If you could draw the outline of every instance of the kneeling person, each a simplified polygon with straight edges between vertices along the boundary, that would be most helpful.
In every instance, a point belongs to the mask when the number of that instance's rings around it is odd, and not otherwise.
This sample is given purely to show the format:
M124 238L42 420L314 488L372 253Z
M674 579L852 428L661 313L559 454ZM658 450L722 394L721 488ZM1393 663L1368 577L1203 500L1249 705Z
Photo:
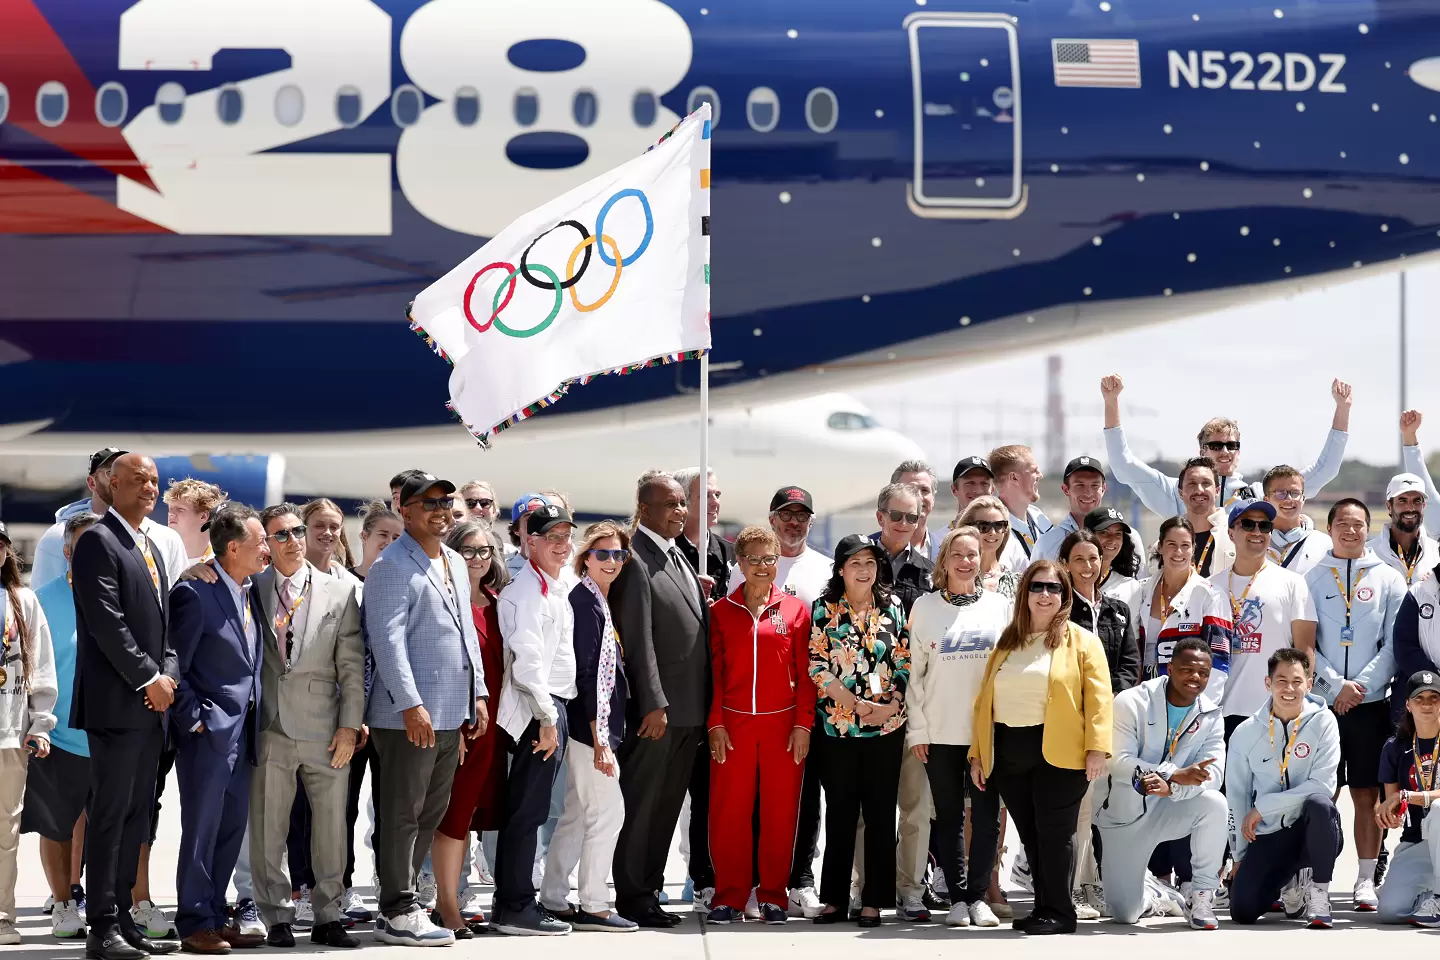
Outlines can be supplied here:
M1378 826L1385 829L1402 829L1401 840L1378 894L1379 919L1389 922L1409 922L1420 927L1440 927L1440 850L1440 818L1428 817L1432 803L1440 797L1440 791L1434 790L1437 741L1440 736L1440 674L1430 671L1418 671L1407 682L1406 714L1401 718L1396 735L1387 741L1381 753L1379 775L1386 797L1374 813Z
M1155 848L1163 842L1190 837L1193 886L1187 907L1192 927L1215 930L1214 899L1225 849L1227 806L1220 789L1224 768L1223 722L1218 704L1203 695L1213 666L1208 641L1194 636L1177 643L1167 673L1117 695L1114 704L1114 737L1108 777L1095 800L1095 822L1101 831L1106 902L1113 918L1120 923L1137 923L1145 905L1146 866Z
M1297 918L1303 912L1310 928L1332 927L1328 889L1342 841L1339 813L1333 803L1340 752L1339 732L1335 718L1320 699L1308 695L1312 684L1307 654L1285 646L1270 655L1265 683L1270 701L1239 725L1229 743L1226 771L1227 795L1230 807L1231 843L1237 865L1231 889L1231 919L1249 925L1264 915L1279 896L1288 917Z

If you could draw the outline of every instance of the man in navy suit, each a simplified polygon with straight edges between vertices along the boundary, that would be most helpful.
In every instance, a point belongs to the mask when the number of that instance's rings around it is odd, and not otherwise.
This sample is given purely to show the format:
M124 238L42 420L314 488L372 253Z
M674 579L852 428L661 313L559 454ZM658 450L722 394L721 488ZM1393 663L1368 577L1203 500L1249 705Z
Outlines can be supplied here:
M131 916L131 888L136 880L140 847L148 839L159 759L163 744L162 716L172 702L178 678L175 655L167 636L170 581L179 571L168 571L160 550L140 528L160 497L155 462L139 453L116 457L110 471L110 511L77 539L72 555L72 579L76 610L77 660L70 726L87 733L91 754L91 799L86 837L89 933L85 953L88 960L143 960L146 954L172 953L179 945L145 940Z
M269 558L268 542L257 512L247 506L230 502L213 513L207 528L218 574L215 584L196 580L180 582L171 593L171 635L178 663L179 681L171 720L178 747L176 766L181 797L181 836L177 872L178 906L176 921L183 951L201 954L229 953L231 947L259 947L265 938L227 925L227 891L248 821L251 772L255 764L261 665L262 609L251 588L251 577L263 570Z

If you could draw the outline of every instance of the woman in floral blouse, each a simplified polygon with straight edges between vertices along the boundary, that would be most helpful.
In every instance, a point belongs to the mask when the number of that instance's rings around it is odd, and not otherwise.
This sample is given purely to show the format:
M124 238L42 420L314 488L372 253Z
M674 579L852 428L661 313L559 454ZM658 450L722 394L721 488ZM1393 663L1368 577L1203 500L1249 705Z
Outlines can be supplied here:
M820 896L826 906L814 922L828 924L845 920L858 819L865 814L866 873L859 924L866 927L879 926L881 908L895 902L895 814L904 744L904 699L910 660L907 629L901 604L891 591L891 565L877 544L859 535L844 537L836 547L831 582L813 607L809 673L820 689L819 726L828 739L820 755L819 773L826 800L825 850Z

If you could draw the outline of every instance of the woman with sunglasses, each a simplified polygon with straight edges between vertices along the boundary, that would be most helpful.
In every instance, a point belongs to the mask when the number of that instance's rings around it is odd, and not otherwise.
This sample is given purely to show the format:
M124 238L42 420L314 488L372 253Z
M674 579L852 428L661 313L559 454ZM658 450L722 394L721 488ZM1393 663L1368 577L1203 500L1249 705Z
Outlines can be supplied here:
M432 839L431 858L436 886L436 909L430 921L454 932L456 939L468 939L485 919L477 904L467 904L463 912L459 900L459 884L470 831L498 830L502 810L506 759L499 747L498 724L492 724L477 739L461 739L461 759L454 778L448 808ZM445 545L458 552L465 562L470 589L470 612L476 629L489 701L498 704L504 671L502 644L496 604L497 593L509 582L498 540L481 521L469 520L456 525L445 538Z
M981 553L979 580L984 589L995 592L1008 599L1014 599L1023 563L1007 562L1008 546L1011 539L1011 529L1008 510L998 497L984 495L973 500L952 525L952 529L964 526L974 527L979 533ZM1019 560L1027 562L1022 552Z
M603 521L587 527L572 567L579 580L568 596L573 611L577 695L566 704L571 743L565 757L566 768L564 809L549 845L540 895L542 905L577 931L634 932L639 926L611 909L606 882L625 813L615 752L623 741L628 687L623 661L623 639L617 634L609 604L609 590L629 558L629 534L613 521ZM569 878L578 865L578 906L569 903Z
M712 662L713 694L707 724L711 760L709 822L710 850L715 872L715 893L707 920L715 924L742 921L757 870L753 817L757 802L761 810L756 897L763 921L770 924L786 923L787 894L804 763L808 753L816 696L810 674L810 611L803 602L775 586L781 544L772 530L754 525L741 531L733 544L743 582L711 609L709 636Z
M466 520L476 520L484 522L487 526L491 525L498 516L499 508L494 491L489 483L479 480L473 480L462 484L457 492L458 501L457 506L463 508Z
M1112 741L1112 695L1108 661L1097 636L1069 621L1074 596L1066 571L1052 560L1032 562L1022 577L1015 612L992 653L975 707L970 773L977 787L998 789L1021 838L1034 879L1035 907L1027 917L1012 922L1015 929L1031 934L1074 933L1077 921L1071 890L1077 815L1090 782L1104 773Z
M821 691L816 707L826 742L817 755L826 802L825 847L820 896L825 905L815 922L830 925L846 918L857 825L863 811L867 827L864 835L866 867L859 924L864 927L879 927L881 910L895 902L896 813L904 745L905 699L910 663L907 623L899 598L893 593L891 564L880 545L860 535L847 535L836 545L830 584L812 609L809 674Z
M361 562L350 571L362 584L371 566L389 544L399 539L404 530L403 519L384 502L376 500L363 505L358 513L361 519Z

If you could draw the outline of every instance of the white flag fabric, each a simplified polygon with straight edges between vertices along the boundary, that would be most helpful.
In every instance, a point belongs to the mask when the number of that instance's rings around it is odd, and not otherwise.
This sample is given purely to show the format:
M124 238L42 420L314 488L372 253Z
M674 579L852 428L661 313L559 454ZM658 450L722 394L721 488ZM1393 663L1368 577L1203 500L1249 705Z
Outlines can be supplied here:
M695 357L709 350L709 255L710 105L705 103L641 156L518 218L479 250L417 296L408 310L412 328L452 365L450 410L483 445L496 433L558 400L570 386L604 373L626 373L645 366Z

